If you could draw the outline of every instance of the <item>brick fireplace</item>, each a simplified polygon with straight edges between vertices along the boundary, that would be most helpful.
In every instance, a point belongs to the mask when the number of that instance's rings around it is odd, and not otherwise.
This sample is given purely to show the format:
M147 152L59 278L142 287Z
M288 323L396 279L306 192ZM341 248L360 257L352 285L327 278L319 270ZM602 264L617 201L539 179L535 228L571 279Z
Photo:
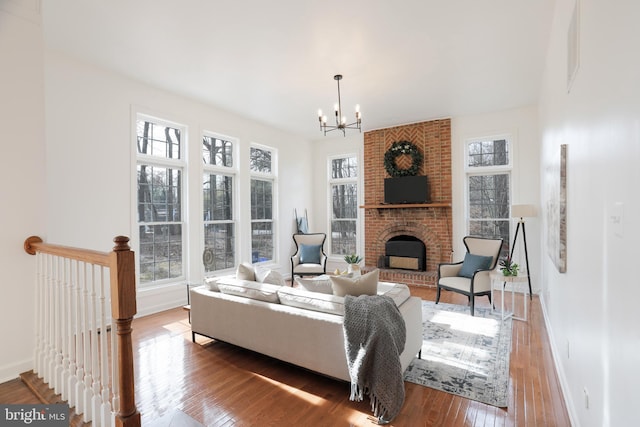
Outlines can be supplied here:
M451 234L452 226L451 204L452 196L451 155L451 130L450 119L442 119L365 132L364 138L364 162L365 270L380 269L380 280L417 285L435 285L437 265L442 262L450 262L452 250ZM430 203L390 205L384 203L384 179L389 177L384 165L384 153L397 141L409 141L416 145L424 156L417 175L427 175L430 198ZM426 271L408 268L389 268L385 262L385 246L387 242L400 236L409 236L423 242L426 248ZM413 162L409 155L399 155L395 160L397 166L404 169Z

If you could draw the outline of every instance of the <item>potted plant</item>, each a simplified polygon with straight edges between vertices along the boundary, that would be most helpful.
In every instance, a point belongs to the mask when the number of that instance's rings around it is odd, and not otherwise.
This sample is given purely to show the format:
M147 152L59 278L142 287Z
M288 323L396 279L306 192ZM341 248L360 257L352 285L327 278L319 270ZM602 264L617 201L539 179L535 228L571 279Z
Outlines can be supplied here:
M506 258L501 260L500 262L501 270L504 276L517 276L519 267L517 263L514 263L510 257L511 256L507 256Z
M359 264L362 260L362 257L358 255L354 254L349 254L351 255L345 255L344 260L347 262L348 266L348 271L349 273L353 273L353 275L359 275L360 273L360 268Z

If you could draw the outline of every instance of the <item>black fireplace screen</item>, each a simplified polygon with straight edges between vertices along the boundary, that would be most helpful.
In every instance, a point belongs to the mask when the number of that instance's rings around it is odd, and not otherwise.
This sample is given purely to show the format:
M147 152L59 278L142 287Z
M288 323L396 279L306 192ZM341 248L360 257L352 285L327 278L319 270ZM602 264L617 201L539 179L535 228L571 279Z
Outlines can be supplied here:
M413 236L405 235L400 235L389 239L385 244L385 267L411 270L426 271L426 246L421 240Z

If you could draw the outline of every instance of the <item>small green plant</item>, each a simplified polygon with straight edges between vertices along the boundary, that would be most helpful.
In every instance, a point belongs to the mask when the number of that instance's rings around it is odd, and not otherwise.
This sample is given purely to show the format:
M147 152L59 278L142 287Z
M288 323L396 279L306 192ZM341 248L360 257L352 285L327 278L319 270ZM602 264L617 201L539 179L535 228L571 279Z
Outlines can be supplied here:
M349 254L351 255L345 255L344 260L349 264L357 264L361 262L363 260L362 259L359 255L353 254Z
M518 274L519 265L518 264L513 262L511 258L508 256L504 259L500 260L500 262L501 270L504 276L517 276Z

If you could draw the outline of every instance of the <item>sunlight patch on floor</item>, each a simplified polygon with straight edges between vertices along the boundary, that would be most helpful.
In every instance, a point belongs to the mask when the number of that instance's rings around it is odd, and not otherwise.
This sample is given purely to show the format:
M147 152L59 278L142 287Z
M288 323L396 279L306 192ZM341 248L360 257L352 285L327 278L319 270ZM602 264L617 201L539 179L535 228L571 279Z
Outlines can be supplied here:
M438 311L429 321L440 324L449 325L451 329L491 337L496 337L499 332L499 324L497 319L471 316L467 314L443 311Z
M268 377L259 374L253 373L253 376L257 377L262 380L271 384L295 396L304 400L309 403L314 405L319 406L327 402L327 400L323 398L318 396L280 382Z
M163 328L171 332L177 332L181 333L190 330L190 326L186 325L184 321L177 321L175 322L174 322L163 325Z
M472 353L475 355L469 359L478 360L485 360L491 355L488 351L468 346L461 345L453 343L440 341L434 344L424 341L422 348L422 359L433 362L467 370L478 374L485 375L487 374L484 367L478 364L462 360L458 355L461 353Z

